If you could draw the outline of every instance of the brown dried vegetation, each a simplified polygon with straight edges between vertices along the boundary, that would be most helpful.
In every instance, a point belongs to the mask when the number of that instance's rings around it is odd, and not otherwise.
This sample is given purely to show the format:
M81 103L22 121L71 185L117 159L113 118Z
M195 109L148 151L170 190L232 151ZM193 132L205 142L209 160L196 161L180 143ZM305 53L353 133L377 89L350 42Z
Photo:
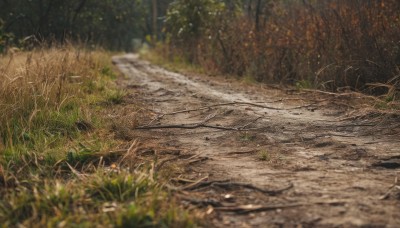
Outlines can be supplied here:
M394 97L399 82L400 48L400 20L399 16L400 2L393 0L369 1L355 1L335 0L333 1L268 1L269 3L261 6L260 12L254 16L255 3L248 6L248 11L240 9L238 13L226 9L218 14L219 19L195 39L195 45L182 45L172 40L163 52L175 55L190 56L192 62L212 71L252 77L258 81L286 83L297 85L301 87L314 87L331 91L336 91L344 88L378 94L389 94Z

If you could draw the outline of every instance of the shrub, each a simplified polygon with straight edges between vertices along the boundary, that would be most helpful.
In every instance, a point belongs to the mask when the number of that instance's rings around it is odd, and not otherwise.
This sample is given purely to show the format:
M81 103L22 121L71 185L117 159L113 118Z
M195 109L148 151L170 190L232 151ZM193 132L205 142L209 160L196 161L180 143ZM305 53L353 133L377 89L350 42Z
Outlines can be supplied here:
M186 50L189 50L196 47L201 37L212 35L210 28L217 20L220 14L225 9L225 4L215 0L176 0L172 3L171 3L166 15L165 25L168 31L168 42L173 46L177 46ZM188 52L186 56L190 61L194 61L195 57L193 52Z

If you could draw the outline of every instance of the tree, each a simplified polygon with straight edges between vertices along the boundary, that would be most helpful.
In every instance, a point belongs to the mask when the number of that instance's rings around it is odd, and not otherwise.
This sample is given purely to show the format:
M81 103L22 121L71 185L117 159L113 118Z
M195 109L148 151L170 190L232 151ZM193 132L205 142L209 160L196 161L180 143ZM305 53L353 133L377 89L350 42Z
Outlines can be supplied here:
M129 49L132 38L140 38L146 35L145 23L146 17L149 11L146 7L145 0L70 0L66 1L62 0L15 0L11 1L0 1L0 16L5 22L4 31L13 33L19 39L33 35L39 40L54 40L59 42L63 42L67 40L80 40L86 43L93 44L99 44L111 49Z

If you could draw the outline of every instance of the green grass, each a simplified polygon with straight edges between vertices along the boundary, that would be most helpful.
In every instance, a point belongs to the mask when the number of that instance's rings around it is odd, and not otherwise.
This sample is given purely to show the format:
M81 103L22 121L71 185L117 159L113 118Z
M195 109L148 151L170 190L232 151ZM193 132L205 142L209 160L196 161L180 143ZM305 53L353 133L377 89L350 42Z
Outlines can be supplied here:
M115 86L116 75L110 65L110 55L103 52L83 52L70 47L62 49L52 49L21 53L16 56L0 56L0 107L4 108L0 116L0 214L0 227L91 227L95 226L114 227L194 227L193 218L175 203L172 193L163 187L163 180L158 178L145 163L139 168L132 165L134 161L130 159L123 159L125 154L111 152L126 142L116 140L104 116L107 109L114 109L116 104L121 104L126 93Z
M31 227L58 226L62 224L69 226L90 227L94 225L124 227L141 227L145 226L156 227L167 227L179 225L183 227L190 227L194 226L188 214L175 205L168 193L163 191L157 184L149 179L146 172L132 173L127 172L117 173L110 172L105 169L100 169L94 174L81 180L64 181L47 179L43 180L38 176L31 175L28 186L21 185L0 199L0 221L4 227L15 226L19 224Z
M125 98L126 92L119 90L109 90L106 94L106 102L110 104L121 104L123 101L124 96Z

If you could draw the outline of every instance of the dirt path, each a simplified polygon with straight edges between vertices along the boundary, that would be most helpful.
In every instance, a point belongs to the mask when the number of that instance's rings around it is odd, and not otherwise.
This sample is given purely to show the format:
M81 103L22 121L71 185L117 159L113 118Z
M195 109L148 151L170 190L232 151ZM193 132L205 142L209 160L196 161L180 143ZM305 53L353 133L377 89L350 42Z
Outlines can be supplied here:
M184 203L202 208L211 224L217 227L315 227L361 227L400 227L400 187L393 187L400 164L399 120L397 116L381 118L371 115L367 118L350 119L348 114L357 115L358 110L351 107L345 99L310 94L288 94L283 91L257 85L243 85L236 81L192 75L188 76L171 72L137 59L135 55L114 57L114 62L127 77L123 85L129 91L133 89L140 92L154 114L142 129L130 129L131 133L145 141L158 139L166 147L178 149L195 156L182 174L181 180L204 180L186 187L188 196L183 199ZM195 111L173 113L177 111L191 109ZM230 180L222 182L209 182L218 180Z

